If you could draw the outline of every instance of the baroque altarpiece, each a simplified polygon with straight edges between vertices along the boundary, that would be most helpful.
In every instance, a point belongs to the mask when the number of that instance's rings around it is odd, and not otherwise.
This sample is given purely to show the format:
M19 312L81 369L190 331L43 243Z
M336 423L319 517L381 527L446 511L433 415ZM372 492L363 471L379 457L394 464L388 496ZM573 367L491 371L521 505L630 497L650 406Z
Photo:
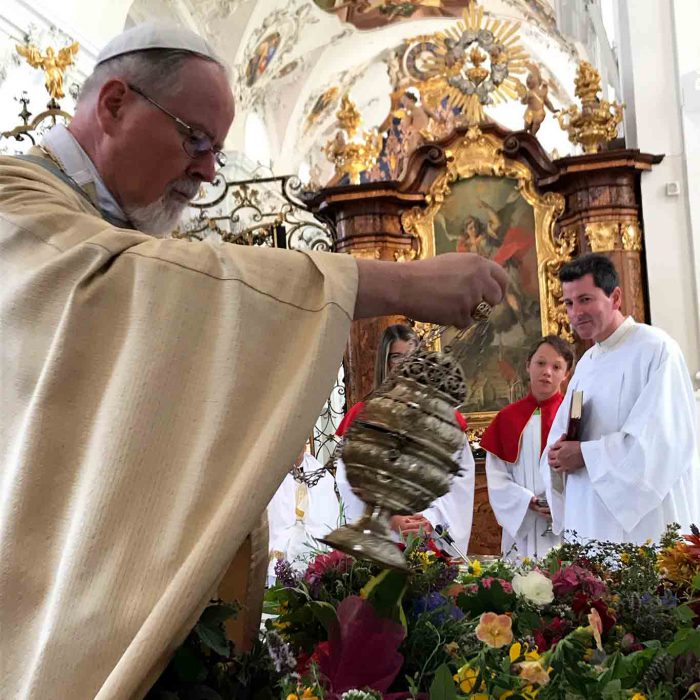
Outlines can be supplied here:
M585 153L552 160L535 135L550 105L539 67L528 61L517 41L517 33L506 23L484 25L485 18L475 9L449 36L422 37L419 50L432 55L419 79L392 96L397 116L380 141L376 132L359 132L359 116L347 98L338 114L339 133L327 146L327 156L337 165L334 178L307 200L313 210L336 226L336 251L364 258L402 262L449 252L475 252L502 264L510 280L504 302L494 309L485 332L476 335L462 364L469 392L461 409L468 423L468 436L478 462L470 554L499 554L501 533L489 505L483 456L478 446L480 436L498 410L527 394L526 358L529 347L542 335L554 334L575 342L562 302L558 271L563 263L587 251L607 254L621 272L624 312L643 322L649 318L644 266L640 176L663 158L614 145L622 107L599 99L600 78L588 63L581 63L575 88L582 105L558 112L559 123ZM373 389L374 350L386 325L408 319L376 318L354 322L346 354L345 376L348 407L365 398ZM487 118L482 106L500 94L502 99L519 98L526 108L523 131L509 131ZM448 344L453 333L446 330L440 342ZM587 348L577 341L578 355ZM524 84L516 76L528 74Z

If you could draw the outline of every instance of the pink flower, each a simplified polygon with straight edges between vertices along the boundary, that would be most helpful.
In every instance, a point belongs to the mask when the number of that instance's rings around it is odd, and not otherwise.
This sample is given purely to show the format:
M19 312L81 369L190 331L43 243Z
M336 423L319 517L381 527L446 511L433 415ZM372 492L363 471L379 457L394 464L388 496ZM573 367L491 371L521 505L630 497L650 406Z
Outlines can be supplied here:
M477 638L489 646L495 648L499 648L511 643L513 639L512 626L512 621L510 617L504 614L498 615L492 612L486 612L481 615L479 623L475 630Z
M566 596L580 590L585 592L592 597L600 597L605 591L605 586L604 582L587 570L577 565L571 565L562 568L552 576L552 582L555 595L558 597Z
M337 571L341 573L347 572L352 564L353 558L337 550L334 550L326 554L318 554L315 558L309 565L304 575L304 580L308 583L313 583L319 580L326 572L333 571Z

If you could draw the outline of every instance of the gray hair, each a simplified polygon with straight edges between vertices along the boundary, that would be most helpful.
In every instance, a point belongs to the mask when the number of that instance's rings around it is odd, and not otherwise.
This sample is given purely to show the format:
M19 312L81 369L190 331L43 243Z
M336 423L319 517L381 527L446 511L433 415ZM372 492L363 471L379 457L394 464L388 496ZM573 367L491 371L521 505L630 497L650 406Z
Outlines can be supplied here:
M83 85L79 97L81 103L95 96L107 81L116 78L125 80L134 84L148 94L156 93L160 96L176 95L181 87L176 78L184 63L194 57L220 65L230 82L230 72L227 66L206 56L178 49L149 49L121 55L98 64Z

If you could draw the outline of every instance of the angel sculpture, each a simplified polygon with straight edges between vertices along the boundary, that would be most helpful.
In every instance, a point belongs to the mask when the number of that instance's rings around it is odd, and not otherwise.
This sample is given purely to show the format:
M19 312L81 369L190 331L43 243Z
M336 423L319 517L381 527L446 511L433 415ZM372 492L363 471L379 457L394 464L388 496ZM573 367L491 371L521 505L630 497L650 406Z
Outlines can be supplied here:
M556 114L559 110L554 107L548 97L548 84L542 77L539 67L533 64L528 64L529 70L526 80L526 87L519 83L517 88L521 103L527 106L524 116L524 122L525 130L535 136L546 116L545 107Z
M64 97L63 84L63 74L66 68L74 63L74 56L79 48L79 43L75 42L70 45L59 50L57 55L52 47L47 47L46 54L42 56L40 51L35 45L16 45L16 51L27 60L30 66L43 69L45 73L45 86L52 99L56 100Z

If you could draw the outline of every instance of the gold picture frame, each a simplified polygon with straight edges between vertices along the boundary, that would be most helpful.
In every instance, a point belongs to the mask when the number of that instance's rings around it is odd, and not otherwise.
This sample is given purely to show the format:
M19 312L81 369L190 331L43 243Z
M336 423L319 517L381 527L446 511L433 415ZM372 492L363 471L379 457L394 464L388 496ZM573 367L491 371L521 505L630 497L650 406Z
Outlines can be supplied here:
M524 164L504 156L502 138L491 132L484 132L477 126L471 126L458 141L446 147L447 163L445 171L435 180L426 196L427 207L415 207L403 213L402 224L405 232L419 240L418 258L429 258L445 250L436 250L436 219L455 189L464 188L463 182L476 178L503 189L504 184L489 180L493 178L509 182L514 194L511 201L520 197L533 209L529 224L534 227L534 245L536 256L536 280L539 293L532 291L531 308L538 302L540 328L536 331L542 335L555 334L571 341L572 337L565 310L561 301L561 288L557 275L560 266L572 257L576 244L575 232L569 228L557 233L556 220L564 212L564 198L558 193L539 193L536 187L533 172ZM483 406L483 410L475 410L463 410L469 424L470 440L478 440L481 433L501 407ZM535 325L533 310L530 328ZM461 240L466 241L466 228ZM527 347L522 349L526 358Z

